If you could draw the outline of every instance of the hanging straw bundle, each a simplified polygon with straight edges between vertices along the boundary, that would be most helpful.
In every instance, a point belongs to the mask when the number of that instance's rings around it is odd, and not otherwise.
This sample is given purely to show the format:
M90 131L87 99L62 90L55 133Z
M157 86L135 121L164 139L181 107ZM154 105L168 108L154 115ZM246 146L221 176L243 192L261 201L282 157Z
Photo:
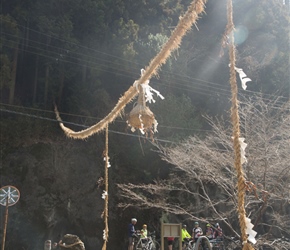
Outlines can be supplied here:
M149 131L149 132L153 133L153 132L152 128L156 121L153 113L146 104L144 90L142 86L140 86L139 89L139 94L137 103L134 108L133 108L129 114L128 121L128 125L135 129L139 129L143 132L145 133Z

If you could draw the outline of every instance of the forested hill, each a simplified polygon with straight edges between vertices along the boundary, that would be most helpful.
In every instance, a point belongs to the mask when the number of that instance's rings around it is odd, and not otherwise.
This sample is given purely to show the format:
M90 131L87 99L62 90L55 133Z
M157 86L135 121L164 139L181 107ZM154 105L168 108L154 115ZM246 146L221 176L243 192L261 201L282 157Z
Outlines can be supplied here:
M97 123L109 113L124 93L140 77L141 71L159 51L167 40L192 1L188 0L19 0L2 0L0 4L0 102L1 186L12 185L20 190L21 198L15 206L10 207L5 249L41 249L45 240L57 241L66 233L77 234L84 242L87 249L101 249L103 242L103 186L105 137L102 132L83 141L67 139L55 118L54 109L55 103L66 126L78 131ZM158 232L160 228L160 219L169 222L186 222L191 228L193 220L200 220L204 223L231 217L231 221L221 221L226 234L238 237L240 233L235 212L234 173L228 170L232 164L232 157L229 118L231 93L229 81L229 62L227 41L225 33L227 22L227 0L207 0L204 12L183 39L181 45L160 69L158 77L150 78L150 86L165 96L164 100L155 95L156 102L149 105L158 122L158 133L153 134L154 140L146 138L138 131L132 132L126 122L128 114L135 104L135 100L127 105L122 115L109 125L109 152L111 167L109 171L109 213L110 237L107 249L126 249L127 226L132 216L138 217L138 228L144 223ZM255 226L260 233L274 237L290 237L289 225L283 234L280 229L289 218L289 194L285 188L289 182L289 167L286 155L289 138L285 133L288 128L290 84L289 61L289 1L271 0L264 1L248 0L233 0L234 13L236 56L236 67L241 68L252 81L248 83L247 92L243 90L237 75L241 112L242 134L252 142L252 155L247 164L247 178L264 191L273 192L273 200L261 198L262 203L251 200L250 204L259 204L249 208L248 212L261 211L255 217ZM218 214L212 215L204 212L204 208L211 205L196 197L207 189L202 188L206 182L213 186L217 181L220 185L215 192L209 191L208 195L214 199L229 200L233 203L213 203ZM222 180L228 180L227 185L222 184L205 169L210 166L220 167L216 174ZM183 196L178 191L181 183L186 183L186 189L190 191ZM281 170L278 175L271 173L273 166ZM149 189L154 184L158 184L157 193ZM1 206L1 222L6 210ZM268 156L269 151L276 152L272 158ZM269 222L273 221L274 228L269 229ZM163 184L168 193L161 192ZM253 167L264 170L254 172ZM182 209L174 211L171 206ZM272 183L275 178L280 184ZM1 234L5 230L1 224ZM173 146L177 151L170 152ZM223 209L228 204L229 210Z

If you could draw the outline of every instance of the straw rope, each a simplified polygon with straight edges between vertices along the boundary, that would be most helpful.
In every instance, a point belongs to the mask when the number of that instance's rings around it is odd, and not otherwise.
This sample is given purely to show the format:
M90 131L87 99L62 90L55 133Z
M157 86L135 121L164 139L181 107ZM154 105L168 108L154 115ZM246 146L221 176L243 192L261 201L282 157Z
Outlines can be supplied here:
M183 36L189 31L191 27L198 19L198 15L204 12L204 6L207 0L193 0L183 17L181 17L176 27L173 31L169 39L163 46L161 50L151 61L146 69L145 73L139 78L138 83L144 83L148 80L154 75L158 75L158 69L164 64L170 56L172 51L176 50L180 45ZM68 128L63 124L56 106L55 107L56 118L60 122L60 126L64 132L67 136L76 139L84 139L105 129L108 124L113 122L117 118L128 103L137 95L137 91L135 87L131 86L124 94L119 100L116 105L108 115L96 124L84 130L76 132Z
M102 250L106 250L106 246L108 241L109 234L108 219L108 186L109 188L108 179L108 168L109 164L108 147L108 124L106 128L106 133L105 138L106 136L105 143L105 160L106 158L105 167L105 190L107 195L105 196L104 213L104 222L105 226L104 233L104 241L103 245Z
M233 139L235 158L234 164L236 169L237 174L238 188L238 205L239 221L241 229L241 238L243 245L243 250L252 250L253 248L250 243L247 242L246 225L246 214L244 205L245 193L245 179L242 167L241 160L241 154L239 136L240 138L239 117L238 108L237 91L238 93L237 87L235 65L235 60L236 62L235 53L234 37L233 33L234 29L233 18L233 11L232 0L227 0L227 15L228 23L226 28L226 32L230 39L229 48L230 70L230 82L232 95L231 100L232 105L231 110L231 119L233 127Z

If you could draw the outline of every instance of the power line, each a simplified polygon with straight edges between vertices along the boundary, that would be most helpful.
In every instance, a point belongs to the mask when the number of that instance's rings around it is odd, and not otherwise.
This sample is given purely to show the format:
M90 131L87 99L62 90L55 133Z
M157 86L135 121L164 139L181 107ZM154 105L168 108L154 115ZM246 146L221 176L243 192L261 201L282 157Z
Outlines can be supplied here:
M183 88L175 86L171 86L172 88L184 90L193 92L195 93L194 89L200 90L201 91L196 93L208 95L208 91L207 93L204 86L198 86L194 85L190 86L179 83L175 83L175 85L185 86ZM229 94L230 96L230 91L226 90L224 90L219 86L220 87L208 86L207 85L207 89L212 91L219 92L221 93L219 94ZM108 67L101 64L89 61L82 60L82 61L91 63L95 64L98 69L104 72L108 72L111 73L112 71L105 69L101 67ZM20 48L19 50L28 52L34 54L38 55L55 60L57 58L45 54L41 54L36 52L23 49ZM83 65L80 63L76 63L63 59L59 59L59 61L65 62L76 65ZM178 78L178 82L179 81L187 83L195 83L199 84L199 82L195 82ZM128 77L128 75L127 74L123 74L117 71L114 71L114 74L121 76ZM120 70L120 68L115 68L110 66L110 68L118 70ZM206 83L210 83L210 82L205 81L198 79L196 80L202 81ZM94 68L96 67L89 66L87 67ZM121 70L125 73L127 73L127 71ZM160 85L168 86L169 85L163 84ZM130 72L131 75L134 72ZM214 83L212 83L212 84L216 84ZM155 81L150 81L153 82ZM222 92L224 91L225 93Z
M186 76L185 75L173 74L169 72L172 77L173 75L172 81L176 85L180 85L186 88L177 87L173 87L175 88L183 90L195 92L190 88L194 89L194 88L198 90L197 94L202 94L207 95L208 93L204 90L204 86L189 86L185 83L192 83L191 79L199 82L193 82L201 85L200 81L201 82L209 84L207 87L210 91L214 91L224 95L230 95L230 89L224 89L220 84ZM55 37L54 38L64 42L73 44L73 45L91 50L100 53L104 54L111 57L120 59L121 60L129 62L132 64L139 65L139 64L130 61L120 57L107 53L97 50L91 49L87 47L62 39ZM101 71L106 72L112 72L110 71L99 67L107 67L100 63L95 62L87 60L83 60L78 57L68 56L73 59L80 60L83 62L95 64ZM56 58L44 54L40 54L35 52L26 50L21 50L30 53L37 54L42 56L56 60ZM53 37L41 32L39 32L21 25L20 26L28 29L46 36ZM70 61L57 58L61 61L78 65L83 65L80 63L74 63ZM69 51L78 55L82 55L86 57L93 58L93 57L80 53L75 52L73 51ZM46 52L55 53L59 58L59 53L54 51L50 51L38 48L39 49ZM48 45L37 41L27 39L30 41L41 44L46 46ZM117 75L124 76L129 77L119 72L113 72ZM117 70L120 70L120 67L116 68L116 67L110 65L110 68ZM254 93L256 94L257 92L247 90L246 94ZM64 49L56 46L49 45L49 46L62 50ZM98 58L102 62L108 62L113 63L110 61ZM276 95L266 94L267 96L272 97L277 97ZM134 72L130 72L131 75L138 75ZM124 73L128 74L128 71L122 70ZM31 48L35 48L34 46L28 45ZM113 62L117 65L121 65L119 63ZM177 83L181 81L185 84ZM279 96L282 98L286 98L287 97ZM264 98L266 97L262 97L266 100L271 100ZM166 73L168 71L162 71ZM12 36L14 35L8 34ZM188 80L184 79L187 78ZM87 66L90 67L92 66ZM96 67L91 67L94 68Z
M156 138L153 138L153 141L151 139L144 136L132 134L125 133L113 130L107 130L111 133L127 136L139 138L152 142L159 142L168 143L177 145L180 142L176 142L168 140ZM0 108L1 115L2 117L2 112L4 112L12 114L25 116L37 119L60 123L55 119L49 118L41 116L14 111ZM83 128L88 128L89 126L84 125L72 122L63 121L63 123L65 123ZM213 150L224 152L228 152L228 150L219 149L215 148L212 147ZM212 132L209 130L205 130L203 131ZM46 111L49 112L51 111Z
M111 133L118 134L120 135L133 137L146 140L154 144L156 142L168 143L177 145L181 143L180 142L176 142L164 139L154 138L153 139L140 135L130 134L113 130L107 130ZM55 119L45 117L37 115L29 114L17 111L14 111L0 108L1 116L2 118L2 112L18 115L30 117L36 119L46 120L47 121L59 123L59 121ZM62 122L64 123L80 127L85 129L89 127L89 126L76 123L72 122L64 121ZM208 147L211 149L222 152L229 152L229 150L216 148L214 147ZM210 132L214 132L210 130L202 130L204 131L209 133ZM33 109L37 111L43 111L39 109L38 109ZM42 110L46 112L50 112L51 114L51 111ZM194 129L192 130L196 130L200 131L200 129ZM177 127L171 127L174 128L179 128ZM169 126L165 126L163 127L167 127Z
M189 83L190 82L189 80L185 80L184 78L187 78L203 82L203 83L207 83L211 85L217 85L216 89L221 92L221 85L217 83L205 81L201 79L194 78L183 75L176 74L172 74L171 72L163 71L164 72L170 73L173 77L178 76L178 78L174 78L178 81L182 80L181 81ZM35 52L22 49L22 51L25 51L31 53L40 55L49 58L56 60L57 59L64 62L71 63L70 61L62 59L59 58L60 53L52 50L42 49L43 48L38 48L38 50L41 50L46 52L55 53L57 58L43 54L39 54ZM69 55L65 55L68 57L88 63L92 63L96 65L98 65L98 67L104 67L104 65L95 62L82 59ZM46 47L50 47L55 48L59 50L63 50L65 49L56 46L48 45L44 43L39 42L28 39L28 41L31 41L37 43ZM117 69L115 70L120 70L120 68L113 67L111 66L112 64L121 65L123 64L121 64L103 59L98 58L99 61L104 62L110 62L110 68ZM96 59L95 57L90 56L86 55L88 54L78 53L74 51L69 51L72 53L77 55L81 55L86 57ZM132 64L137 64L122 58L106 53L105 54L107 55L118 58L118 59L127 61L131 63ZM11 34L5 33L3 33L16 38L18 37L16 36ZM130 74L135 75L137 75L135 71L134 72L130 72ZM26 46L33 48L37 48L36 47L29 45ZM83 64L73 63L73 64L77 65L81 65ZM66 40L60 39L61 40L65 42L67 42ZM109 72L111 71L103 70L105 72ZM268 94L265 95L273 96L274 95ZM216 87L210 86L210 88L214 88ZM37 32L46 35L48 35L43 33L39 32ZM74 43L74 45L78 46L78 45ZM282 96L281 96L283 98L287 98ZM10 41L8 40L6 39L6 41ZM101 52L99 51L97 50L97 52ZM136 70L140 70L138 69L136 68ZM181 77L183 77L183 79L180 78ZM177 83L175 82L175 84L179 84ZM82 46L85 48L87 47ZM88 67L90 67L89 64ZM123 74L118 74L121 75ZM252 91L247 91L250 92ZM257 92L252 92L255 93Z
M46 33L35 30L22 25L18 23L17 22L17 26L24 28L24 29L32 31L38 34L40 34L47 37L56 39L57 40L73 45L88 50L102 54L118 59L128 62L132 62L131 61L114 55L107 53L106 52L95 49L90 48L67 40L62 39L56 36L50 35ZM1 18L1 21L7 22L11 24L12 22L8 20Z
M54 111L52 111L40 109L26 107L13 105L0 103L0 105L5 106L7 106L11 108L16 108L21 109L34 111L44 113L49 113L54 115L55 114ZM63 115L70 116L77 118L83 118L92 119L98 121L103 120L100 118L98 118L90 116L85 115L71 114L62 112L59 114ZM173 129L186 130L199 131L210 132L211 130L196 129L188 128L173 126L159 125L159 127L161 127ZM22 115L32 116L35 118L41 117L42 116L33 115L16 111L5 109L1 109L1 111L10 112L17 114L17 112ZM88 128L89 126L77 124L72 122L65 121L63 122L72 125ZM125 125L126 121L116 119L115 122L124 123ZM55 121L59 122L55 119L47 118L43 118L51 121Z
M129 62L132 64L139 65L137 69L135 70L139 70L142 65L135 62L130 61L120 57L107 53L94 49L89 48L66 40L55 37L54 36L55 39L68 43L72 44L76 46L91 50L98 53L104 54L108 56L116 58L123 61ZM169 73L174 76L178 76L177 80L180 80L179 76L180 77L186 77L195 80L216 85L217 85L217 88L221 89L221 85L216 83L205 81L201 79L194 78L182 75L176 74L172 74L172 73L165 70L162 72ZM55 48L59 50L64 50L63 48L55 46L49 44L41 43L41 42L28 39L26 39L26 40L40 44L46 47L50 47ZM36 32L45 36L53 37L53 36L40 32L34 30L21 25L18 25L29 30ZM91 56L86 55L88 54L78 53L74 51L70 51L70 52L87 57L95 59L97 58ZM123 65L118 63L102 59L98 59L101 61L110 62L110 64L114 63L118 65ZM59 56L59 53L51 50L48 52L55 53ZM93 63L95 62L85 60L81 60L89 63ZM16 36L11 34L5 33L3 33L12 36L16 38L18 37ZM79 59L79 57L73 57L71 58L78 59ZM135 71L131 73L136 75ZM28 52L36 54L36 53L29 51ZM10 22L6 20L5 20L3 21ZM32 46L31 46L29 47L36 48ZM38 49L43 50L45 49L42 49L38 48ZM69 61L64 61L69 63ZM50 57L54 59L56 58ZM44 56L43 53L42 56ZM44 50L47 51L49 50ZM181 80L184 81L186 80Z
M117 61L108 60L103 58L96 57L91 54L86 54L71 50L55 46L50 44L46 44L41 42L29 39L25 39L32 43L32 45L28 44L23 47L29 47L33 49L38 50L43 52L55 54L55 60L57 59L61 61L62 61L61 57L66 57L87 63L91 63L95 64L97 63L95 61L101 61L104 62L109 63L112 65L122 66L125 64L120 63ZM1 33L12 37L16 39L19 38L15 35L10 34L3 32ZM37 53L32 51L27 51L29 50L25 49L18 48L22 51L32 53ZM4 46L11 48L13 48L13 46L9 44L5 45L4 43ZM83 59L80 57L83 57L87 59L92 59L96 60L94 61L88 60ZM3 38L2 39L3 41L10 42L10 40ZM53 57L46 54L41 54L42 56L46 56ZM38 47L34 45L43 45L43 47ZM122 58L118 57L116 58L120 59ZM69 61L65 60L67 61L65 62L71 62ZM136 70L138 69L136 66ZM132 62L129 63L132 64Z
M0 108L0 111L3 112L19 115L25 116L38 119L54 122L58 123L60 122L55 119L49 118L41 116L37 116L37 115L23 113L21 112L8 110ZM109 132L118 134L123 135L135 137L140 137L147 140L149 138L145 138L147 137L132 134L124 133L112 130L109 130ZM88 128L89 126L84 125L72 122L63 121L63 123L64 123L76 126L83 128ZM176 142L168 141L169 140L155 139L161 142L167 142L174 143Z
M145 67L140 64L111 54L98 50L86 47L81 45L67 40L61 39L58 37L46 34L47 33L40 32L30 28L28 28L22 25L17 25L29 30L30 30L48 37L56 39L76 46L79 47L99 53L104 54L111 57L116 58L123 61L130 62L130 64L133 64L138 65L138 69L137 67L136 70L140 70L141 67ZM179 76L180 77L185 77L206 83L217 85L217 88L220 89L222 85L215 83L206 81L199 79L186 76L177 74L172 74L172 73L165 70L162 72L169 73L174 76L178 76L177 80L180 80ZM44 43L39 42L28 39L28 41L30 41L38 43L43 45L47 47L48 46L62 50L64 49L56 46L48 45ZM71 51L69 51L87 57L91 57L86 54L79 53ZM111 61L101 59L101 61L104 61L112 63ZM134 75L137 75L134 70L134 72L130 72ZM249 94L251 92L256 93L256 92L248 90ZM265 95L274 96L274 95L269 94L265 94ZM92 61L88 61L82 60L85 62L90 62ZM287 98L282 96L281 96L281 98ZM4 21L9 22L8 20L4 20ZM117 64L118 65L122 65L118 63ZM97 58L92 57L93 58L95 59ZM12 34L7 34L10 35ZM54 51L49 51L52 52ZM70 61L65 61L68 62ZM184 81L186 80L181 80Z
M226 96L230 96L231 94L229 89L223 89L220 84L203 80L182 75L179 75L183 77L184 78L176 78L179 82L183 82L186 84L178 83L173 79L170 81L175 83L173 84L178 86L172 86L170 87L173 88L188 91L199 94L208 95L208 91L215 92L215 94L220 94ZM98 67L98 69L104 72L108 72L111 73L112 71L101 68L99 67L107 67L109 66L104 66L103 64L90 61L82 60L81 61L95 64L97 66L95 67L89 66L87 67L94 68ZM23 49L20 48L21 51L25 51L34 54L46 57L47 58L54 59L55 61L56 57L50 56L46 54L41 54L36 52ZM59 61L65 62L76 65L83 65L80 63L74 63L74 62L63 59L59 59ZM128 76L129 75L120 73L121 72L114 71L114 74L121 76L128 77ZM243 93L248 94L252 93L257 94L257 92L247 90ZM200 86L202 83L199 82L207 83L210 85L208 86L203 86L205 85ZM198 85L192 85L190 86L185 83L195 83ZM121 69L119 68L111 67L110 65L110 68L118 70L119 70ZM159 83L159 85L162 85L167 86L169 85L163 83ZM263 97L264 100L268 100L270 101L271 99ZM124 70L120 70L125 73L128 73L128 71ZM277 96L284 99L286 97L281 96ZM270 95L269 93L269 96L276 97L275 95ZM190 79L195 80L198 82L194 81L190 81ZM131 72L129 73L132 75L135 73ZM172 74L172 76L177 76L173 74ZM184 79L188 77L188 80ZM280 103L283 104L282 100ZM79 58L75 58L73 59L77 59ZM156 81L152 81L150 82L154 82ZM183 86L181 87L177 87L179 86ZM57 55L59 55L58 52ZM214 86L216 85L217 87Z

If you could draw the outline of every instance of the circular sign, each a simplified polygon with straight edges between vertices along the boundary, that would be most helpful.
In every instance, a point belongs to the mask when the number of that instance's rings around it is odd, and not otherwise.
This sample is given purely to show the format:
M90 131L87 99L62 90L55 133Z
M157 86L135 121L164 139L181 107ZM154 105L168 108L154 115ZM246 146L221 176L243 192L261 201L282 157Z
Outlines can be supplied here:
M20 197L20 193L18 189L16 187L12 186L5 186L0 189L0 204L4 206L9 205L7 206L11 206L17 203ZM7 203L9 204L6 204Z

